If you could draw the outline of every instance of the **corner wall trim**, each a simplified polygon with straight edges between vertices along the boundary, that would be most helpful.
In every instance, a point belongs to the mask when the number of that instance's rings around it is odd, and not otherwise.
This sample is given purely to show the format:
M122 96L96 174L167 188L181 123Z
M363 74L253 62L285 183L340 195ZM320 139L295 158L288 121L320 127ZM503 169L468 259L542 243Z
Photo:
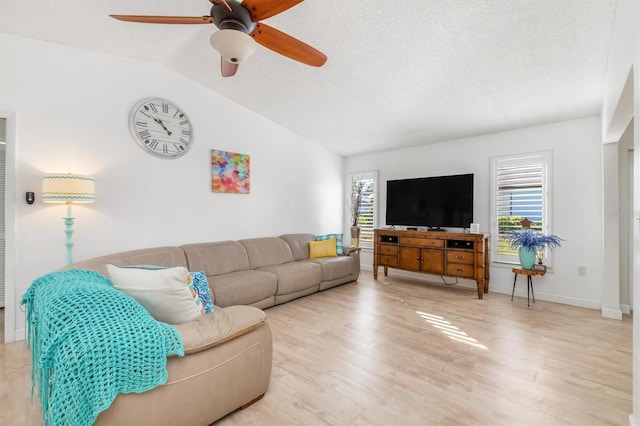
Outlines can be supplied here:
M609 318L613 319L622 320L622 311L619 309L614 309L602 307L602 316L605 318Z

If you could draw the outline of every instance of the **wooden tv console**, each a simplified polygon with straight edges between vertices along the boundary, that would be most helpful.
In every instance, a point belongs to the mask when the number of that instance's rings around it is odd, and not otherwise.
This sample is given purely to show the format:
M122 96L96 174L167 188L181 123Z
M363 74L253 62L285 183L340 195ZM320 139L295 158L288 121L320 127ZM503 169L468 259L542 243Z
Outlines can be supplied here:
M490 236L486 234L457 233L433 231L411 231L387 229L374 229L374 250L373 263L374 279L377 279L378 266L384 267L384 275L387 276L388 268L453 277L472 279L476 280L478 298L482 299L484 293L488 293L490 273L489 269L490 257Z

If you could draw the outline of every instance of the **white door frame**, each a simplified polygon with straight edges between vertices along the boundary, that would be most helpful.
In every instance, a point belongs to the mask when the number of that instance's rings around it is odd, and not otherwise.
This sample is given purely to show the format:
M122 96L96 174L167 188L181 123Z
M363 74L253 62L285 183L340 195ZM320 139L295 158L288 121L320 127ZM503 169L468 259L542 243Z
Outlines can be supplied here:
M17 301L16 297L15 268L16 263L15 240L15 217L16 193L15 189L16 183L16 122L17 118L15 112L6 110L0 109L0 116L6 119L6 157L5 180L5 286L5 306L4 310L5 318L5 325L4 329L5 343L15 342L16 338L16 311Z

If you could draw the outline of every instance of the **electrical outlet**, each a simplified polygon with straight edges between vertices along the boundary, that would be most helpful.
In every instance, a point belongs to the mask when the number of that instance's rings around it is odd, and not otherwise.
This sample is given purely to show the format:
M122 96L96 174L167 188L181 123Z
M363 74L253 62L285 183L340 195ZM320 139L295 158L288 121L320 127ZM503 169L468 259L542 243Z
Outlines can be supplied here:
M586 270L586 266L578 266L577 269L577 275L580 276L586 276L587 271Z

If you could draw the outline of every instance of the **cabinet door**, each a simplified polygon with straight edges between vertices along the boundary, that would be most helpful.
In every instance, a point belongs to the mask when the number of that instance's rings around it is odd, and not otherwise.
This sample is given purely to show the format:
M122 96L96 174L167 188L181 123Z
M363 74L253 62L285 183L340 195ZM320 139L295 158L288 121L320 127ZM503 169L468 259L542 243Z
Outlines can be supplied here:
M400 269L408 270L413 271L420 271L420 249L413 247L400 247L399 251Z
M422 263L421 270L422 272L426 272L440 274L444 274L444 250L430 249L422 249L421 252Z

